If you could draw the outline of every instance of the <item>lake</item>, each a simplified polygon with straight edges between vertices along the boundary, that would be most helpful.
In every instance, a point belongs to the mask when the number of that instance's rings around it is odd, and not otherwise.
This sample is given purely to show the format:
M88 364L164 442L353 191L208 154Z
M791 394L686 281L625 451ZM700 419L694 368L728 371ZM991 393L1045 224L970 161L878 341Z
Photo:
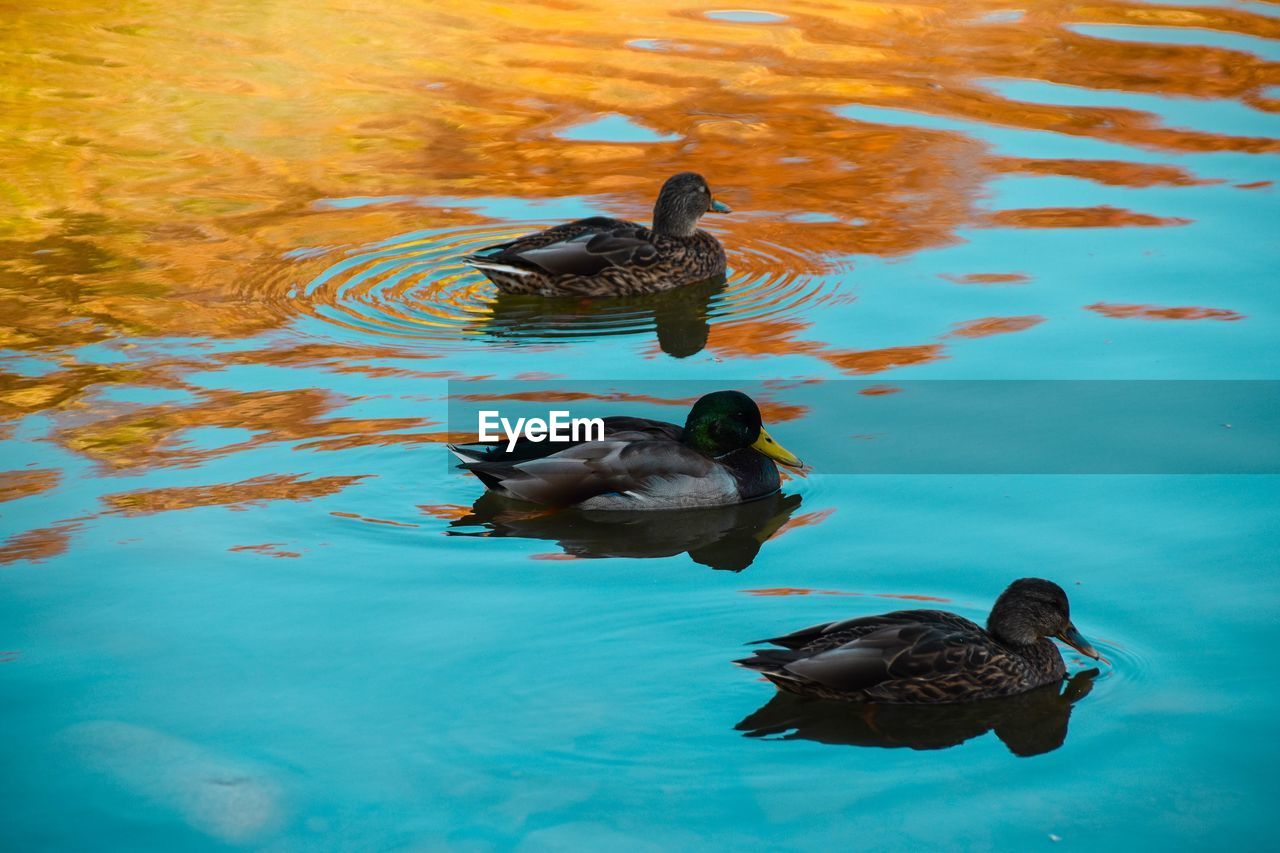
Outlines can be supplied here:
M195 2L179 4L48 4L6 12L0 92L0 503L0 840L6 849L306 850L1033 849L1266 849L1276 742L1280 520L1274 458L1280 312L1280 6L1270 0L1075 4L792 2L742 8L698 2ZM467 429L449 394L498 382L572 396L574 415L633 413L680 421L699 389L751 386L773 434L814 465L766 501L669 520L525 514L481 500L481 484L451 466L445 444ZM1113 663L1094 670L1068 649L1069 684L1010 704L940 713L792 702L732 662L750 641L831 619L935 606L981 621L1010 580L1049 577L1067 589L1075 624ZM568 218L603 214L646 221L663 179L698 170L735 213L702 220L728 251L728 279L645 298L544 300L503 297L461 255ZM1211 409L1183 455L1179 427L1100 420L1061 397L1119 380L1128 388L1249 387L1258 391L1229 421ZM1018 449L979 423L1033 421L1039 399L1073 413L1100 438ZM1005 389L1013 379L1034 390L952 430L958 388ZM927 464L899 434L928 418L934 432ZM1212 461L1232 441L1241 466ZM1152 447L1152 468L1123 461Z

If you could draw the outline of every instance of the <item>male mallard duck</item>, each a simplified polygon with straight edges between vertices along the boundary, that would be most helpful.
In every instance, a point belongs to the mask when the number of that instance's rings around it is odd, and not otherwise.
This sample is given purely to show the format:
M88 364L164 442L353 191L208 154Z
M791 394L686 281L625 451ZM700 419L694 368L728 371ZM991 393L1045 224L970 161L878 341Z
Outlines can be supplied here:
M763 650L735 663L762 674L779 688L799 695L889 703L926 704L963 702L1016 694L1063 680L1066 671L1062 656L1049 637L1057 638L1086 656L1108 663L1071 624L1067 596L1059 586L1047 580L1030 578L1014 581L999 597L991 610L986 629L956 614L934 610L908 610L817 625L781 637L757 642L782 646L787 650Z
M604 440L570 443L532 442L522 437L509 452L503 443L449 447L492 493L552 507L574 506L589 510L642 510L721 506L753 500L776 492L781 485L775 461L798 468L802 462L774 440L763 427L759 407L748 395L735 391L720 391L703 396L693 406L683 426L651 419L620 416L603 418Z
M462 259L482 272L504 293L550 296L624 296L658 292L723 276L726 263L724 250L713 236L696 228L699 218L709 211L728 213L731 209L714 199L703 176L687 171L670 177L664 184L655 203L652 228L605 217L593 217L561 225L485 248Z

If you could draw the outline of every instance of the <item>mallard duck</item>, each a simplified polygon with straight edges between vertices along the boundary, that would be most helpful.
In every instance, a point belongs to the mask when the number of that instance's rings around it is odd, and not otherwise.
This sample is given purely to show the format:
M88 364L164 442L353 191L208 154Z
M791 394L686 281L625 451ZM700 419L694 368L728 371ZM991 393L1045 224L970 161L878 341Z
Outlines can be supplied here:
M775 462L802 468L800 460L775 441L763 427L759 407L749 396L737 391L720 391L703 396L693 405L683 427L663 421L623 416L605 417L603 440L575 442L532 442L522 437L509 451L505 444L449 445L464 467L476 475L490 491L509 498L552 507L574 506L588 510L647 510L721 506L753 500L777 492L781 483Z
M716 238L697 228L698 219L708 212L729 213L731 208L715 200L703 176L687 171L673 176L663 184L654 208L652 227L605 217L593 217L549 228L505 243L489 246L463 258L464 262L484 273L503 293L551 296L622 296L654 293L723 276L726 264L725 253Z
M996 599L985 628L956 614L935 610L909 610L816 625L784 636L756 642L782 646L784 650L762 650L734 663L761 673L779 688L799 695L889 703L930 704L962 702L1016 694L1063 680L1066 670L1062 656L1050 637L1057 638L1088 657L1108 663L1071 624L1067 596L1058 585L1043 579L1026 578L1015 581Z

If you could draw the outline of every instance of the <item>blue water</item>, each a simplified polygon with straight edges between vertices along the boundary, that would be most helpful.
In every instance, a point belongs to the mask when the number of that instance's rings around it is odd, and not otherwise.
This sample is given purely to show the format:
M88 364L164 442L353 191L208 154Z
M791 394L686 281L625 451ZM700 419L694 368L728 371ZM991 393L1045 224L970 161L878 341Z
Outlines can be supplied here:
M706 18L713 20L740 23L756 24L777 23L787 20L787 16L773 12L750 10L716 10L704 12Z
M578 126L568 128L558 134L563 139L575 141L622 142L636 142L640 143L669 141L675 137L654 132L622 116L608 115Z
M797 455L824 458L819 445L873 442L882 426L834 412L836 379L899 387L916 380L1279 380L1278 200L1276 154L1230 149L1231 139L1274 139L1278 119L1242 101L1102 89L982 73L974 90L1019 104L1141 113L1150 127L1195 131L1228 142L1204 151L1011 125L1007 117L856 102L804 107L845 128L905 131L908 142L954 154L956 181L987 156L1179 167L1194 182L1120 187L1061 174L985 173L966 219L936 243L881 253L869 218L824 212L818 184L797 185L788 210L738 199L727 159L710 179L746 221L846 228L841 248L707 218L728 249L731 271L723 287L607 304L505 301L457 259L467 251L564 218L601 214L645 217L652 200L620 180L599 191L528 196L432 173L436 184L315 196L303 209L323 235L256 262L223 258L237 284L277 263L282 287L242 290L245 313L283 318L266 331L200 336L152 334L142 322L95 343L5 351L3 371L30 380L101 369L67 406L12 413L3 469L57 473L56 486L0 504L0 708L0 848L19 850L585 850L1038 849L1268 849L1279 692L1269 654L1279 641L1280 482L1275 475L850 474L814 467L754 517L715 513L693 522L571 523L486 515L476 480L447 466L448 379L598 380L617 390L658 396L662 382L766 383L768 404L827 402L769 425ZM1076 626L1111 660L1031 756L981 726L945 748L893 734L891 711L879 724L820 709L762 737L743 724L774 698L774 688L730 664L747 642L829 619L935 605L981 621L1003 587L1022 576L1050 577L1067 589ZM1275 41L1202 28L1077 25L1075 33L1126 42L1218 46L1274 59ZM558 133L567 163L590 142L653 143L678 138L604 109ZM1105 207L1185 224L1045 228L998 218L1021 210ZM666 44L693 43L688 16L630 43L664 61ZM776 24L780 12L705 11L700 38L731 23ZM631 410L681 420L682 406L646 398ZM32 530L65 540L46 552L16 547ZM294 209L235 225L270 231ZM322 225L337 216L370 217L345 232ZM691 125L724 118L684 103ZM975 321L1025 320L984 335ZM742 143L735 169L752 170L752 149ZM987 23L1017 27L1011 10ZM1068 652L1073 674L1090 668Z
M1252 53L1274 62L1280 55L1280 48L1272 41L1251 36L1220 32L1196 27L1165 27L1114 25L1075 25L1070 28L1075 32L1098 38L1146 43L1216 47L1231 50Z

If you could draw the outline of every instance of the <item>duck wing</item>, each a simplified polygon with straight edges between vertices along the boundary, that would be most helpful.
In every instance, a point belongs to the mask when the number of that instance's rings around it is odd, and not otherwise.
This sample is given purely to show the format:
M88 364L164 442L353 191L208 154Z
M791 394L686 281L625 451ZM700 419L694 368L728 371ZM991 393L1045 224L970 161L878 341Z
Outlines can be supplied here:
M626 416L613 416L604 418L605 438L624 440L650 440L680 442L683 436L683 427L672 423L651 419Z
M703 479L710 474L715 462L676 441L620 438L580 443L540 457L514 461L469 461L460 466L475 474L490 490L515 499L551 506L571 506L599 496L613 494L642 493L661 483L675 484Z
M586 232L604 232L623 226L642 227L637 224L607 217L590 217L554 226L501 243L489 245L477 250L464 259L483 259L492 260L501 256L508 251L518 252L547 245L580 235Z
M511 463L546 457L584 442L533 442L522 436L510 450L506 441L448 445L449 449L464 463L497 461ZM682 427L663 421L626 416L604 417L604 439L624 442L645 441L666 441L679 442L683 432Z
M885 682L906 679L936 679L984 666L992 654L991 646L968 632L956 632L935 626L906 625L884 628L837 647L785 665L785 672L838 691L851 693L870 691Z
M909 625L930 625L945 629L981 633L982 629L972 621L946 611L919 609L900 611L817 624L782 636L754 641L750 645L770 644L792 649L808 648L812 652L836 647L886 627Z
M652 231L634 223L600 217L593 217L553 228L506 243L487 247L465 258L470 263L492 264L497 263L564 276L593 276L610 267L648 267L658 262L658 247L651 241Z
M967 619L941 611L915 610L822 624L768 641L783 646L786 650L760 650L737 664L766 674L771 680L818 685L830 691L847 694L873 693L883 683L905 679L928 679L941 678L985 665L995 651L982 630Z
M648 229L627 227L596 233L589 232L548 245L519 252L514 256L521 261L554 275L593 276L610 267L647 267L657 263L659 255L658 249L648 238Z

